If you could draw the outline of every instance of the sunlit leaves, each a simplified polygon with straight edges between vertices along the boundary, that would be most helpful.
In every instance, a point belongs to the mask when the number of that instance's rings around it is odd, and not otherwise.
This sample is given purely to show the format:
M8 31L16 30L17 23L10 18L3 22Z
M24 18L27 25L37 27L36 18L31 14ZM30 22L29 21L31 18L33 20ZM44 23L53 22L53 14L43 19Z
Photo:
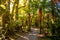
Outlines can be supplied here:
M0 5L0 7L3 7L1 8L6 9L4 5Z
M30 6L34 8L38 8L38 2L34 1L35 2L30 2Z
M51 11L51 8L45 8L45 12L48 13L52 12Z
M39 5L37 1L32 1L34 2L30 2L30 8L33 10L37 10L39 7Z
M40 6L40 8L46 7L46 1L48 0L44 0L39 3L42 4L38 6Z
M19 1L20 6L24 6L24 1L22 0Z

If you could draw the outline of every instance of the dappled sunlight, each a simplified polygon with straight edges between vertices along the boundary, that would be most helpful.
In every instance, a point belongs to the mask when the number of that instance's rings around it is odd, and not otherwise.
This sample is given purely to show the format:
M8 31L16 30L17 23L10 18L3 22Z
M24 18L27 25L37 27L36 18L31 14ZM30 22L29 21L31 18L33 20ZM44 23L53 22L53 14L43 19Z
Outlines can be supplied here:
M30 34L28 35L37 36L37 34L36 34Z
M12 12L12 10L13 4L11 2L10 7L10 12Z
M39 30L39 28L30 28L34 30Z
M45 37L45 35L43 34L38 34L37 36L41 37Z
M29 38L25 36L19 36L27 40L29 40Z
M36 30L40 30L38 29L33 29Z
M24 0L20 0L19 2L20 6L24 6Z
M45 37L45 35L43 34L30 34L28 35L34 36Z

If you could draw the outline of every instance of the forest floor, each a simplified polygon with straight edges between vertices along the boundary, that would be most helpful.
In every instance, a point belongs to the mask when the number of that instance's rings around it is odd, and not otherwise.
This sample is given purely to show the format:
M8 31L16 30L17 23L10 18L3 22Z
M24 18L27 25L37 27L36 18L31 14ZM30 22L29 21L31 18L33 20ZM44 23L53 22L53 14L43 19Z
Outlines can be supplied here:
M25 33L20 33L20 37L15 40L52 40L49 38L43 37L41 37L45 35L41 34L41 36L38 32L39 29L37 28L31 28L31 32Z

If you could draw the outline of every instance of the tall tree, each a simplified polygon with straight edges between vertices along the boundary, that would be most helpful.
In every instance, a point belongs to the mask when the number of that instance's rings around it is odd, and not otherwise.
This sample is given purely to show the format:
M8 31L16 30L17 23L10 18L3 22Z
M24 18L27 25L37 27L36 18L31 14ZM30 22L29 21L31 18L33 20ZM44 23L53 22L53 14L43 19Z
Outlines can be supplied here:
M32 0L29 0L28 6L29 11L28 12L28 31L30 31L31 25L30 21L31 21L30 9L30 5L29 4L31 1Z
M18 12L19 0L16 0L16 20L18 20Z
M12 14L11 19L14 20L13 18L14 14L15 4L16 4L16 0L14 0L13 6L12 9Z
M10 0L7 0L8 3L6 5L6 9L4 14L3 15L2 19L3 23L3 27L5 27L7 23L9 26L10 22Z
M57 3L57 0L51 0L51 9L53 10L51 10L53 22L52 25L52 35L56 34L56 29L55 22L56 20L55 21L56 17L55 14L56 16L56 8L54 8L58 6L54 5Z

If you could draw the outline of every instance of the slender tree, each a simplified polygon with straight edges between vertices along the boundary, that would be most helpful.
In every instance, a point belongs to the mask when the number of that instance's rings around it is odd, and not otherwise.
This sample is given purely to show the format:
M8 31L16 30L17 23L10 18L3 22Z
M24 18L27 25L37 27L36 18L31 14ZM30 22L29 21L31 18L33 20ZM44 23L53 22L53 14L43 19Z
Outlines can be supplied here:
M19 0L16 0L16 20L18 20L18 12Z
M13 6L12 10L12 14L11 19L14 20L13 18L14 14L14 10L16 2L16 0L15 0Z
M38 13L40 25L40 33L42 33L42 29L43 29L41 24L42 22L42 9L43 8L39 9L39 13Z

